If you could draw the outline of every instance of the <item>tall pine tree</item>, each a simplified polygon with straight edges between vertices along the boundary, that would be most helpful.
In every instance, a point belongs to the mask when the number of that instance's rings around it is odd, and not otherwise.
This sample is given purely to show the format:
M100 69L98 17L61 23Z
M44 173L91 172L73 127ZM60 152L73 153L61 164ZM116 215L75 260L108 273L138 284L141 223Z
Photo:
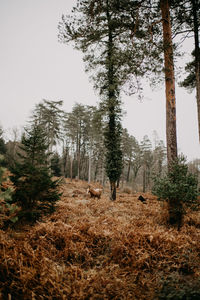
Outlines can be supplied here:
M176 124L176 108L175 85L174 64L173 53L172 32L171 25L169 0L161 0L160 3L161 12L162 16L163 34L164 61L165 63L165 77L166 99L166 124L167 146L167 154L169 168L171 163L177 159L177 147Z
M14 203L16 203L22 208L20 216L30 220L34 220L46 213L53 212L55 206L55 202L59 199L59 195L57 191L57 182L51 179L47 165L48 156L47 151L48 148L47 139L43 129L36 124L32 124L30 128L26 128L25 132L22 137L20 151L18 154L19 158L12 170L12 174L11 178L16 188L12 198Z
M121 114L119 94L119 88L123 80L123 76L120 76L120 57L123 53L122 48L119 48L116 41L116 38L120 29L118 13L116 5L116 1L106 0L101 1L78 1L77 7L74 9L71 17L63 17L63 21L59 26L61 40L64 42L74 42L76 48L82 50L85 54L84 60L85 60L87 70L93 70L93 76L95 87L98 88L103 100L104 111L106 112L107 126L105 131L106 159L106 170L110 181L111 191L111 199L116 200L116 182L121 174L122 166L121 139L121 126L120 122Z

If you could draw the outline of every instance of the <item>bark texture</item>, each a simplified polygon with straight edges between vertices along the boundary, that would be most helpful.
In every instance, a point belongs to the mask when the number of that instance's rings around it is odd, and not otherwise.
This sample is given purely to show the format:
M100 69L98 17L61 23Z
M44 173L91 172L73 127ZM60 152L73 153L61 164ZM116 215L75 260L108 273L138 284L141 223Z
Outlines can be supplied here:
M167 147L167 151L168 167L177 157L177 147L176 124L176 109L175 86L174 66L173 59L173 52L172 35L170 17L170 9L168 0L161 0L160 4L162 16L163 34L164 53L165 71L165 77L166 99L166 127Z
M199 34L198 30L199 26L198 21L197 12L199 8L199 5L197 0L192 0L193 19L194 31L195 49L195 65L196 83L196 92L197 104L198 122L199 140L200 142L200 57L199 38Z
M111 193L110 196L110 200L114 201L115 199L116 201L116 182L110 182Z

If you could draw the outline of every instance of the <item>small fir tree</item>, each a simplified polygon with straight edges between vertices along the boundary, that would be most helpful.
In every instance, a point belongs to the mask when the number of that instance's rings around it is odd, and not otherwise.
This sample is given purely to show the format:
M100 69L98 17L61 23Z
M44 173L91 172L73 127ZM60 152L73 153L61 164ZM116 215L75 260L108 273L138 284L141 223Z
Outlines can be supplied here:
M152 192L161 199L168 201L169 213L169 223L172 225L178 225L178 229L180 229L182 222L183 216L185 212L185 208L188 207L196 209L198 205L197 199L198 193L198 182L196 176L188 172L188 167L186 161L184 157L179 157L171 166L167 174L163 178L159 177L154 177L154 184Z
M9 179L7 175L7 169L1 166L0 167L0 227L3 227L7 225L15 223L18 219L17 215L18 209L18 207L14 204L12 204L12 198L13 190L12 186L9 181ZM0 153L0 164L3 160L4 162L4 157Z
M48 147L47 140L43 130L37 124L33 124L29 129L27 128L22 138L19 156L19 162L16 163L14 168L13 166L11 179L16 187L13 197L13 202L18 203L21 207L21 217L25 217L26 219L35 220L43 214L53 212L55 207L55 202L59 199L59 195L57 191L57 181L52 181L47 165L48 157L47 151Z

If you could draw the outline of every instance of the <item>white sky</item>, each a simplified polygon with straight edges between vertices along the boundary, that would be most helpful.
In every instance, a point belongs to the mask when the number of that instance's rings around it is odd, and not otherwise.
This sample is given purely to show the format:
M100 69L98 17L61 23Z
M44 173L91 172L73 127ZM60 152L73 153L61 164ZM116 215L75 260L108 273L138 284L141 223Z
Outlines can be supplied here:
M62 99L64 102L63 110L70 112L75 102L91 105L96 105L99 97L94 93L92 85L88 80L88 76L84 71L84 66L80 53L76 51L69 45L62 44L58 42L58 23L61 19L61 14L69 14L72 7L76 2L76 0L0 0L0 124L6 132L9 128L24 127L35 105L44 99L57 101ZM136 96L129 97L125 96L122 99L124 104L123 108L126 112L123 122L123 126L127 128L129 133L136 137L140 141L146 133L152 140L152 134L155 129L160 139L165 140L165 92L163 83L163 89L153 93L147 85L145 88L145 98L143 102L139 102ZM179 153L183 153L190 160L195 158L199 158L200 150L198 141L197 114L195 93L189 94L184 90L176 87L177 111L177 128ZM190 50L193 39L188 42Z

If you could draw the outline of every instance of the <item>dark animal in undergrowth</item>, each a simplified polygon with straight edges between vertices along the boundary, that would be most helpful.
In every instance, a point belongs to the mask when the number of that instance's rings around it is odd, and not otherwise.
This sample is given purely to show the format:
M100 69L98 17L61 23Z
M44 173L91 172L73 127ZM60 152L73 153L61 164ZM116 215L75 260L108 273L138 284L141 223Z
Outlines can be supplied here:
M146 203L146 199L141 195L138 197L138 201L139 199L142 203Z
M87 190L87 193L89 193L91 197L92 198L98 197L96 198L100 199L101 197L102 189L95 189L89 186Z

